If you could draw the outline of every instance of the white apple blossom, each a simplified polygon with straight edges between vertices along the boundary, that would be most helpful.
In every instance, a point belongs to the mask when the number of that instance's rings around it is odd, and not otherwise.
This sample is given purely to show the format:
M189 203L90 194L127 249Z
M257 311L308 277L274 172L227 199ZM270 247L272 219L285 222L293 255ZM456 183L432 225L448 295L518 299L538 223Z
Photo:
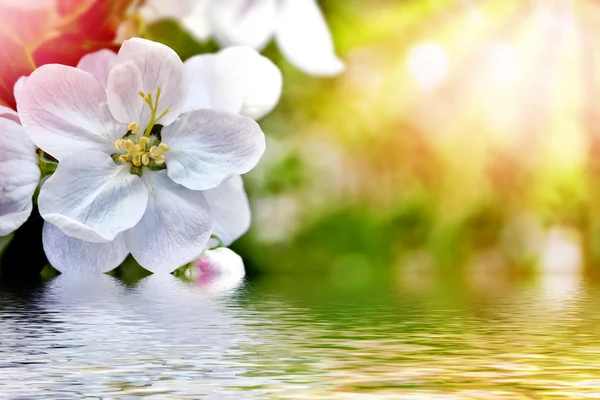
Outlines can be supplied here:
M21 126L16 112L4 106L0 106L0 237L8 235L17 229L28 219L33 207L32 198L40 179L40 173L35 146L27 136Z
M282 88L282 78L280 70L268 59L248 46L237 46L222 50L216 54L203 54L192 57L184 62L188 86L188 96L186 100L185 110L190 111L204 108L225 110L258 119L270 112L279 100ZM250 210L242 179L238 176L233 176L223 182L216 188L203 192L210 205L213 222L213 234L219 238L223 245L228 246L247 231L250 225ZM109 50L101 50L82 57L77 67L92 74L105 86L108 79L108 73L116 61L117 54Z
M188 111L200 109L220 109L259 119L273 109L280 98L282 86L282 76L278 68L268 59L247 46L238 46L222 50L216 54L205 54L192 57L184 62L188 86L188 95L184 109ZM247 231L250 225L251 214L242 179L237 175L223 181L217 188L203 192L209 203L213 220L213 235L217 236L223 245L228 246ZM101 50L83 57L77 67L93 75L106 87L109 71L116 62L117 54L109 50Z
M176 0L172 1L160 0L149 0L140 11L141 17L149 21L161 18L180 18L184 26L202 41L213 35L222 47L246 45L260 51L274 38L280 50L293 65L307 74L318 76L332 76L341 73L345 68L344 64L335 53L332 37L322 13L315 0Z
M78 69L57 65L42 66L32 73L17 95L18 110L27 133L36 145L59 161L58 168L42 187L38 201L41 216L47 221L43 232L44 247L49 260L60 272L105 272L118 266L129 252L145 268L153 272L169 272L200 256L212 232L211 191L233 175L243 174L253 168L264 151L264 135L252 119L219 110L202 109L185 112L188 87L184 65L176 54L164 45L136 38L124 42L115 60L108 52L103 52L104 63L83 59Z

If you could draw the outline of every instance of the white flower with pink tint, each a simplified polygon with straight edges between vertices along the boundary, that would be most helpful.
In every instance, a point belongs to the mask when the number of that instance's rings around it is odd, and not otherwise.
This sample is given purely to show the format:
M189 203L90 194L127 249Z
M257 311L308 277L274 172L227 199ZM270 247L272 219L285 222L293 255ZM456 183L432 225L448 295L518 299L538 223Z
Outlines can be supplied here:
M42 186L38 202L41 216L47 221L43 236L45 250L51 263L62 272L105 272L119 265L129 252L145 268L153 272L169 272L197 258L205 248L214 227L209 198L219 202L210 192L232 176L246 173L255 166L264 151L264 134L252 119L221 110L207 109L186 110L189 86L185 67L177 55L167 46L141 39L131 39L124 43L115 59L108 51L100 54L101 61L82 60L78 69L59 65L42 66L32 73L17 94L18 109L27 134L36 145L59 161L57 171Z
M27 136L21 126L16 112L4 106L0 106L0 237L8 235L20 227L29 217L33 207L32 198L40 179L40 173L35 146Z

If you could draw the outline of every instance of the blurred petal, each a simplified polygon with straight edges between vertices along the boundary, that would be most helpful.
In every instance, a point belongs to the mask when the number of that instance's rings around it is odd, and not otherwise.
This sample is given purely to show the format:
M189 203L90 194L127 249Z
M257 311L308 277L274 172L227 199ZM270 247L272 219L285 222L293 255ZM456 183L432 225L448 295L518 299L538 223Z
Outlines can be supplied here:
M57 170L43 185L38 200L40 213L45 220L55 225L68 235L80 239L92 242L105 243L114 240L118 234L134 226L142 218L148 201L148 191L139 176L130 173L129 165L116 165L110 156L96 152L82 152L63 159L59 164Z
M198 55L190 58L184 63L188 81L188 93L185 108L186 112L203 108L218 109L237 113L242 109L243 95L243 89L234 78L236 75L236 71L231 63L224 63L222 59L217 54L209 54L205 55Z
M139 10L140 17L147 23L150 23L161 19L168 18L181 19L193 12L197 2L204 4L205 0L179 0L175 1L155 0L147 0Z
M139 92L150 93L154 102L157 95L157 89L161 88L161 93L157 113L157 117L168 109L168 113L160 120L161 124L167 125L174 121L183 110L187 94L187 82L185 78L185 72L182 61L172 49L162 44L139 38L135 38L124 41L119 51L116 64L109 74L107 89L109 107L115 118L123 123L138 122L142 128L148 124L150 117L149 107L142 101Z
M240 114L257 120L272 111L279 101L282 89L282 76L279 68L268 59L261 55L251 48L244 46L238 46L225 49L218 54L222 64L230 65L229 69L234 71L235 79L231 79L243 91L243 103L241 109Z
M141 266L154 273L169 273L195 259L200 255L210 237L212 225L208 206L201 192L190 190L173 182L167 175L167 171L163 171L144 173L143 178L150 192L147 209L143 217L135 227L125 233L127 247Z
M202 190L214 188L220 184L224 179L234 174L242 174L248 172L257 164L265 149L265 137L257 123L249 118L221 111L203 109L184 114L172 125L164 127L162 131L162 141L172 149L165 153L168 175L174 181L193 190Z
M227 248L218 248L214 250L206 250L197 261L196 264L200 270L200 276L197 282L200 286L212 292L227 292L237 288L243 281L245 274L245 270L243 261L241 257L231 250Z
M213 220L213 234L219 237L224 246L228 246L242 235L249 229L251 221L251 213L247 196L241 176L236 175L224 181L217 187L213 189L203 191L204 196L208 202Z
M77 68L86 72L92 75L105 87L107 86L109 72L116 62L117 56L113 51L107 49L103 49L98 51L88 54L81 58L81 59L77 65Z
M114 150L114 142L125 134L127 127L115 121L107 107L105 89L92 75L78 69L61 65L52 64L42 66L32 73L18 96L18 109L22 124L31 140L40 148L59 160L74 153L89 150L104 152L110 155Z
M315 0L282 0L275 39L281 51L290 62L298 68L308 74L320 76L332 76L341 73L345 68L344 64L336 55L334 50L333 41L325 20Z
M278 4L277 0L257 0L251 1L229 0L220 0L218 1L212 1L208 10L209 19L213 34L222 47L238 45L247 45L260 51L270 41L275 29Z
M122 234L117 236L114 241L107 243L94 243L88 242L67 236L57 227L45 221L42 235L44 251L51 265L62 273L85 275L92 274L99 274L107 272L119 266L124 260L129 253L125 244L125 240Z
M182 24L194 35L197 40L202 41L209 39L212 33L208 13L208 7L211 0L197 0L191 12L182 17Z
M0 117L0 236L6 236L21 226L28 218L32 210L32 197L40 179L40 171L37 164L36 148L26 135L22 127L15 121ZM11 112L1 108L0 113L7 113L12 116Z

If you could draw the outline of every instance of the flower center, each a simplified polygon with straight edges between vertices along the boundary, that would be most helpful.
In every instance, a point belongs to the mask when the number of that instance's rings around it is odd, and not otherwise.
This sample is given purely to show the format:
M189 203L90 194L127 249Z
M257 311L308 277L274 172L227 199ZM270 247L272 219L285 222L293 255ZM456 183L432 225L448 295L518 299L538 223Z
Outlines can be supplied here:
M128 126L128 131L123 137L115 142L115 147L118 151L112 156L116 163L132 163L132 173L141 175L141 167L147 167L160 169L164 168L165 160L164 153L170 150L169 146L165 143L161 143L160 133L153 132L153 128L157 125L158 121L166 115L170 110L166 109L157 117L158 104L161 93L161 89L157 87L156 99L153 99L152 93L139 93L151 110L149 123L144 131L140 131L140 127L137 121L132 121Z
M134 133L127 138L120 139L115 142L115 147L123 153L119 154L118 160L124 163L130 162L136 167L147 166L152 163L158 166L165 164L165 158L163 153L170 150L168 145L160 142L158 138L144 136L140 137Z

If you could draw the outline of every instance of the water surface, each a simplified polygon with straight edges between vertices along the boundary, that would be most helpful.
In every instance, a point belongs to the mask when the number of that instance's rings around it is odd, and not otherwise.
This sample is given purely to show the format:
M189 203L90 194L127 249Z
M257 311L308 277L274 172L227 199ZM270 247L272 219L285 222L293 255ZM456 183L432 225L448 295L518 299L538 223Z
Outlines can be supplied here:
M150 277L130 286L108 276L91 280L61 276L31 288L6 283L0 286L0 398L17 399L126 398L189 399L197 398L232 399L308 398L471 399L551 399L600 398L600 287L572 276L562 276L519 282L474 282L470 284L441 283L426 279L408 282L374 280L358 285L343 285L326 278L229 282L209 281L185 282L173 277Z

